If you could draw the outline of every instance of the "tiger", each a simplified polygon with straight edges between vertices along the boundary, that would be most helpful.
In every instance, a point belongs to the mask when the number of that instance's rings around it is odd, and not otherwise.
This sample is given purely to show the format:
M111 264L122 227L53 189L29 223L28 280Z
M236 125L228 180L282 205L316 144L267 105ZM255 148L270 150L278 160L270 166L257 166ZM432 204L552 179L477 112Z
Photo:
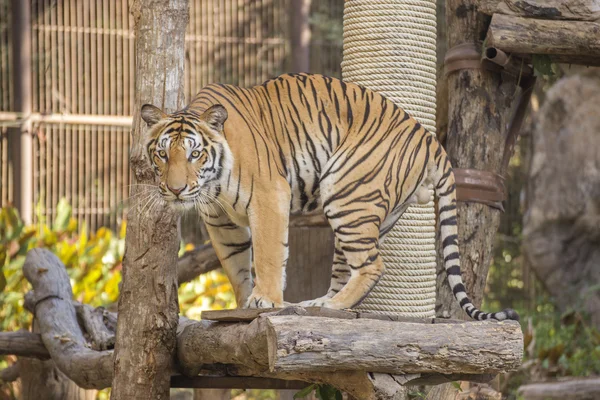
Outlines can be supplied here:
M339 309L353 308L363 300L384 274L385 268L380 252L380 244L409 205L429 203L431 185L437 197L444 265L448 281L456 299L469 317L476 320L518 319L517 313L511 309L490 313L479 311L468 297L461 276L459 257L455 179L448 156L436 138L401 108L380 94L359 85L316 74L296 73L281 75L254 87L244 88L227 84L211 84L203 88L185 108L169 115L154 105L143 104L140 114L148 126L145 136L147 155L157 180L161 199L176 210L196 208L204 222L214 249L232 285L238 306L246 308L275 308L284 306L285 271L289 253L288 232L290 215L323 213L334 233L334 256L330 287L325 295L298 304Z

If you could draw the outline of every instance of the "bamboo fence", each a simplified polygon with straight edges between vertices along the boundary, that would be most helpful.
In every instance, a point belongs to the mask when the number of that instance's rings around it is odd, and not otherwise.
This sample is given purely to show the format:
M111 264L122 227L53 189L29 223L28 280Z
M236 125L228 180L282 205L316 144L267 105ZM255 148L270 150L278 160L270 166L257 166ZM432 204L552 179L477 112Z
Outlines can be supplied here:
M129 128L124 121L133 114L134 82L134 48L133 21L127 0L31 0L32 115L33 151L32 177L34 210L33 221L50 220L56 216L56 206L62 197L69 201L80 224L84 222L93 230L101 226L117 227L128 204L129 167L128 162ZM289 0L190 0L190 20L186 37L186 62L185 85L188 100L207 83L218 82L252 86L287 70L290 48L289 41ZM21 116L13 112L13 81L19 77L12 68L10 0L0 0L0 155L0 205L7 205L13 197L11 154L7 133L9 127L18 127ZM312 1L311 18L311 71L339 77L340 71L343 0Z

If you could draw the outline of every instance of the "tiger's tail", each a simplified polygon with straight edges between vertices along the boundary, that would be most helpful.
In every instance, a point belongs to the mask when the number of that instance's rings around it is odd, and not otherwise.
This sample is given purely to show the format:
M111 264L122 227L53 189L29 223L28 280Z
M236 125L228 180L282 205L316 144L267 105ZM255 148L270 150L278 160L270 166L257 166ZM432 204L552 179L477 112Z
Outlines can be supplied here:
M438 181L434 183L436 195L438 198L438 208L445 270L447 274L449 285L461 307L473 320L485 320L489 319L502 320L519 320L519 316L513 309L506 309L502 311L493 313L482 312L473 305L466 292L461 276L458 241L458 234L455 178L448 157L438 143L437 167L443 171Z

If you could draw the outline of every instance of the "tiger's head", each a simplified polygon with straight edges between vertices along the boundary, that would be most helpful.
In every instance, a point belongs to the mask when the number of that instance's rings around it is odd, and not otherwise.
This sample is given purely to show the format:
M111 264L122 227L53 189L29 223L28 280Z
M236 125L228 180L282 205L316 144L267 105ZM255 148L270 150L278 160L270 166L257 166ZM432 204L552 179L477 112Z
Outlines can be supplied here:
M223 127L228 115L226 109L220 104L214 105L201 114L183 111L168 115L155 106L147 104L141 108L141 117L148 125L146 146L148 158L159 181L158 188L162 199L175 208L185 209L211 202L215 196L216 185L224 170L230 166L230 152L223 134Z

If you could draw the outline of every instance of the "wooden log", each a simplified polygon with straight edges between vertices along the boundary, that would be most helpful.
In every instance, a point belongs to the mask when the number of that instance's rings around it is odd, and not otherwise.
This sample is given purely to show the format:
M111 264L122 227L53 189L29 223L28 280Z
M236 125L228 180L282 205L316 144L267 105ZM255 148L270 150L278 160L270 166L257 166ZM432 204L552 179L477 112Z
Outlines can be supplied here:
M93 350L105 350L114 348L115 338L115 332L110 330L106 325L104 321L104 309L100 308L95 309L88 305L84 304L81 308L76 308L77 315L79 316L82 323L91 340L91 346Z
M205 321L190 324L178 338L178 357L181 364L186 370L194 372L204 364L220 363L244 365L259 370L263 369L272 372L332 372L338 370L357 370L397 374L434 372L441 373L493 374L516 369L520 365L522 356L522 334L518 323L511 321L498 323L493 321L438 325L361 319L337 319L324 317L263 315L248 324L238 323L222 324Z
M185 253L182 257L180 257L177 263L178 284L180 285L194 279L200 275L217 269L221 267L220 262L211 244L207 244Z
M423 372L489 374L515 370L520 366L522 355L522 333L518 322L470 322L462 324L434 325L360 319L352 320L342 320L304 316L301 321L291 316L265 317L268 325L269 366L271 371L313 371L358 370L398 374Z
M479 5L478 10L486 15L500 14L530 18L536 18L550 20L596 21L600 19L600 3L596 0L495 0L482 0Z
M49 353L43 343L39 334L26 331L20 331L16 332L0 332L0 355L11 355L31 357L42 359L49 359L50 357Z
M28 281L32 284L34 291L36 321L39 325L42 341L59 369L82 388L99 389L109 386L112 378L113 356L112 351L97 352L86 347L86 341L78 324L75 310L71 302L72 294L69 278L64 267L55 255L45 249L31 249L27 255L23 269L24 274Z
M487 44L508 53L557 55L572 56L600 57L600 24L595 22L569 21L554 21L533 19L496 14L492 18L487 37Z
M589 379L571 379L563 381L535 383L521 386L518 390L518 394L525 400L594 400L600 398L600 378L591 378Z

